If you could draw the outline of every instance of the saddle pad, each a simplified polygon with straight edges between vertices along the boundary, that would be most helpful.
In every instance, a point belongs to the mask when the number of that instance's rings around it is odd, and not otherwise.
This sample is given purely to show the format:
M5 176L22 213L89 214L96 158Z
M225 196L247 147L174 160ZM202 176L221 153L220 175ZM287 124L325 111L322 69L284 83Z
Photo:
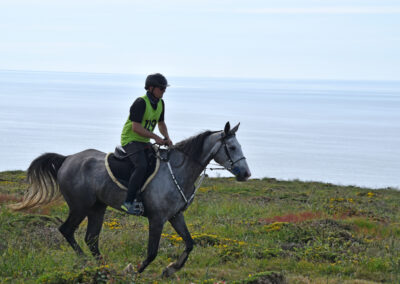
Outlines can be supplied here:
M110 155L114 153L111 152L107 154L105 158L105 165L107 172L109 176L116 185L120 188L126 191L128 190L126 186L124 185L119 181L118 180L112 172L108 160ZM157 156L156 161L156 163L155 168L153 172L147 179L142 187L140 191L143 192L152 179L154 178L158 171L160 166L160 160Z

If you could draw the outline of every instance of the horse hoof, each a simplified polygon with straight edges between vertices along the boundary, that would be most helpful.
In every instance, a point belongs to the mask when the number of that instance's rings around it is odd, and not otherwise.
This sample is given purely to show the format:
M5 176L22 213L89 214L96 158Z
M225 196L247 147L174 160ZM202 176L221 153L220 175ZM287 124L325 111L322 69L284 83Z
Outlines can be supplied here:
M163 278L167 278L173 275L173 274L178 270L173 267L174 263L170 263L163 271L161 277Z
M172 269L169 269L168 267L164 269L161 276L163 278L168 278L174 273L170 270Z
M125 268L123 271L123 274L126 275L130 274L133 275L136 273L132 264L130 262Z

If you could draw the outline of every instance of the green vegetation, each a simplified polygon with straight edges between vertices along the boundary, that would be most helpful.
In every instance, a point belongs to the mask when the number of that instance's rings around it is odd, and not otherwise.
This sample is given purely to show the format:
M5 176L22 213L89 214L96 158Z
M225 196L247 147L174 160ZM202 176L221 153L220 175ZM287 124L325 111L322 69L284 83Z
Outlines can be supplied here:
M206 179L194 201L185 214L188 225L196 244L184 268L169 279L160 278L162 270L179 256L184 248L182 241L169 224L165 226L157 259L140 275L123 271L129 262L135 267L145 258L146 253L148 224L146 219L126 215L115 210L108 210L100 239L100 248L104 256L104 263L98 263L91 256L84 260L78 258L56 228L66 219L68 210L65 202L27 213L10 212L6 205L19 199L27 188L24 171L0 172L0 283L7 283L283 283L284 279L289 283L373 283L377 282L400 283L400 192L393 189L372 190L365 188L339 186L314 182L280 181L273 179L251 180L245 183L238 183L232 178ZM77 240L89 256L89 252L83 240L86 229L86 219L76 233Z

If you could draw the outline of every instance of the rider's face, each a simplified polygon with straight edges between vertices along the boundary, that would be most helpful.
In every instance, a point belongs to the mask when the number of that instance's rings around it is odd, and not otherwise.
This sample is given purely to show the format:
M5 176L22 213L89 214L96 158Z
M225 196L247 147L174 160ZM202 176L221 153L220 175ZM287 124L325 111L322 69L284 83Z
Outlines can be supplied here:
M153 95L157 98L160 99L162 98L164 93L166 89L165 88L157 87L149 87L151 88L150 91L152 91Z

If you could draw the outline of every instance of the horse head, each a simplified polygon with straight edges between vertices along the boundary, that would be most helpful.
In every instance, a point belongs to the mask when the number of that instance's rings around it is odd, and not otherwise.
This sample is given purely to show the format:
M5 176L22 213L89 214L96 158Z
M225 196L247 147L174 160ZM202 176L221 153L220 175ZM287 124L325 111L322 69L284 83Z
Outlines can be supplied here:
M238 181L246 181L251 175L251 173L245 158L242 151L241 146L236 137L236 133L239 127L240 123L235 126L234 128L230 129L230 124L231 123L227 122L223 131L221 134L220 141L221 145L216 153L215 152L214 159L215 161L229 171L235 176Z

